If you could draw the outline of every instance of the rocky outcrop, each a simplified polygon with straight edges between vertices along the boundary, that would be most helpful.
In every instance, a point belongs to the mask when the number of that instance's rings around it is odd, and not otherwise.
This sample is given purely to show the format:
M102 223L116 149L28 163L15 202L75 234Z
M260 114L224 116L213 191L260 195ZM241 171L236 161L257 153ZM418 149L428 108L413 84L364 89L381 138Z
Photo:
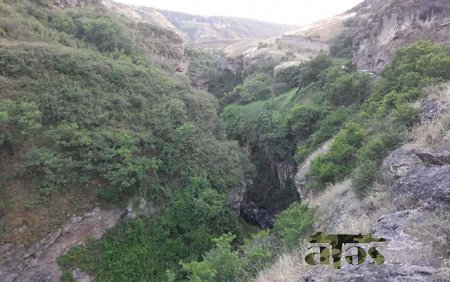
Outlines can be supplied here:
M382 170L385 174L385 178L392 178L397 179L403 177L407 175L416 169L423 164L419 157L411 150L402 147L395 150L383 161L382 166Z
M3 282L10 282L15 281L19 282L26 281L34 281L38 282L47 281L59 281L61 272L57 263L57 258L65 253L72 247L82 243L89 238L98 239L110 228L116 225L123 213L121 209L105 210L97 208L92 211L82 216L74 216L63 226L54 232L48 235L36 244L30 247L26 248L22 246L17 247L10 244L0 245L0 257L5 258L0 264L0 280Z
M418 119L418 123L421 124L431 121L446 113L450 112L450 103L445 101L437 100L439 99L433 99L435 100L431 100L424 102L421 106L420 111Z
M408 227L416 222L421 220L423 216L422 212L415 210L406 210L382 216L376 223L371 226L370 233L375 236L387 239L387 242L380 244L378 249L385 258L385 263L381 265L375 265L367 262L361 265L354 265L344 264L341 270L335 270L324 267L319 267L312 270L305 274L299 281L311 282L316 281L371 281L375 282L390 281L435 281L436 276L440 263L439 259L429 255L433 253L432 247L424 244L405 232Z
M438 146L423 148L407 144L393 151L382 163L381 172L390 188L384 192L391 205L390 210L399 211L381 216L375 223L370 226L369 231L373 236L387 239L387 242L379 246L379 251L385 258L385 263L381 265L374 265L369 262L359 265L350 265L346 264L338 270L322 266L313 268L301 277L299 281L431 281L450 281L450 273L442 270L443 256L434 245L434 239L424 239L424 237L437 236L441 242L448 242L448 231L444 227L443 232L431 230L420 238L420 234L432 226L448 226L448 219L441 218L437 221L430 220L434 214L444 214L450 212L450 140L444 138ZM352 204L342 205L335 204L345 201L349 202L348 191L344 189L338 193L334 193L332 197L328 197L328 202L322 199L321 203L331 205L339 210L333 214L324 213L335 222L344 221L350 216L362 218L352 211ZM422 103L418 124L427 123L449 112L448 105L445 101L433 100Z
M59 7L63 8L68 7L75 7L73 6L79 7L83 7L85 6L87 1L83 0L53 0L53 5Z
M450 42L450 2L446 0L429 0L425 1L417 0L393 0L387 1L367 0L350 11L357 14L355 18L351 20L351 26L355 27L358 31L355 39L353 48L354 52L354 58L359 68L378 72L387 64L391 61L396 49L421 39L429 39L435 42Z
M413 206L417 206L423 209L428 209L435 210L442 207L446 210L450 210L450 165L438 166L421 167L406 176L399 179L395 182L392 192L396 202L401 206L405 206L409 207Z
M429 148L422 151L417 151L415 154L426 164L438 166L450 165L450 145L449 147L440 149L433 149Z
M247 202L249 203L243 203L241 206L241 217L249 223L260 227L264 229L271 228L273 227L274 221L271 215L266 210L259 208L256 204L252 202Z
M282 35L280 40L279 38L279 44L283 45L282 46L298 48L299 49L310 50L316 52L328 52L329 50L329 45L321 42L315 41L303 36L297 35Z

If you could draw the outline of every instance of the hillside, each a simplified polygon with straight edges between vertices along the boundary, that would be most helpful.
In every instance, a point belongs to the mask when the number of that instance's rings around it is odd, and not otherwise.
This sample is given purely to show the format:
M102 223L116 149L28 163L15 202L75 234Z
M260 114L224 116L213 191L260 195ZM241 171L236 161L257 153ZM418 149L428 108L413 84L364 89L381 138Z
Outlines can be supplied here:
M194 42L216 40L245 39L251 38L256 39L265 39L277 36L287 31L294 29L295 26L284 25L239 18L215 17L207 17L191 15L183 13L168 11L159 11L179 29L183 31L188 37L190 41Z
M208 17L170 11L160 10L148 7L142 7L130 6L108 0L102 0L103 4L117 13L120 13L138 20L148 22L176 32L181 35L188 41L194 44L196 43L221 40L261 39L265 39L278 36L285 32L296 28L297 27L287 25L265 22L241 18L225 17Z
M203 17L125 5L106 0L0 0L0 280L6 282L39 281L262 281L449 281L450 141L450 52L447 34L447 1L385 1L367 0L345 14L281 35L292 27L233 18ZM378 254L372 248L363 264L354 253L332 263L338 267L306 265L307 237L317 232L332 234L370 234L387 239L376 243Z

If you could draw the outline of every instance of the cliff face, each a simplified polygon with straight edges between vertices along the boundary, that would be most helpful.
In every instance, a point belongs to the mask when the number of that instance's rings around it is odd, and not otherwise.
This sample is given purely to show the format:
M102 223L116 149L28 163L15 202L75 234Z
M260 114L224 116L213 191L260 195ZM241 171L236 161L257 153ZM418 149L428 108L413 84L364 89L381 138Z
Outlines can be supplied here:
M422 39L429 39L435 42L450 42L450 1L444 0L429 0L425 1L417 0L394 0L390 1L370 0L366 0L349 12L356 13L355 18L351 19L351 26L357 27L357 34L354 40L354 44L353 48L355 61L360 69L365 69L377 72L381 70L391 59L396 49L413 42Z

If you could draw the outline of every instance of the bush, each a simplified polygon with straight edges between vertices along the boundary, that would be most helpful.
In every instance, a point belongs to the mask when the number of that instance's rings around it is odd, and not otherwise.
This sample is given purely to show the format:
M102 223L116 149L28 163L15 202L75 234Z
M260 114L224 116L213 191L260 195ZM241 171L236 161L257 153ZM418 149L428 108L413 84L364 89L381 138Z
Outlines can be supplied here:
M302 88L318 80L320 73L326 69L331 66L332 62L328 55L324 54L320 54L315 58L305 63L300 66L300 81L299 83Z
M345 74L336 79L337 80L327 86L327 96L329 101L335 106L347 106L353 104L360 104L368 97L371 92L371 80L369 75L363 73L357 72L349 74Z
M9 99L0 100L0 147L6 143L19 144L25 141L25 139L38 132L42 126L41 122L42 114L39 110L38 106L35 102L17 101L13 101Z
M312 229L313 219L313 212L306 204L293 203L288 209L279 214L275 222L273 230L275 236L277 236L282 243L285 248L291 249L299 245L301 238L305 238Z
M353 55L353 39L355 35L354 31L348 30L344 30L344 31L337 36L337 37L332 40L330 47L330 52L331 56L338 58L344 58L351 59Z
M75 165L71 158L65 158L59 154L47 148L42 148L31 151L25 158L24 164L29 173L39 178L40 182L40 192L47 194L63 190L62 189L70 187L76 183L80 183L81 184L74 169Z
M291 66L278 71L275 75L275 82L278 82L286 84L288 88L288 90L299 86L300 72L300 67L296 65L295 66Z
M317 123L321 119L324 114L324 109L317 106L311 105L300 105L296 105L290 109L286 116L286 121L287 125L292 133L293 134L303 139L307 138L308 136L316 130Z
M360 195L366 192L375 181L378 176L378 168L379 164L374 161L365 161L357 167L354 171L352 175L352 186L356 193Z
M246 275L253 277L261 269L266 265L275 254L274 247L273 237L269 230L262 230L257 233L252 235L251 239L245 241L244 245L241 247L244 258L244 263L243 272L241 276L245 279Z
M357 157L356 153L357 149L361 147L364 135L363 129L354 123L349 123L344 130L341 131L336 137L328 153L320 156L312 161L310 171L309 173L313 180L310 185L310 187L322 189L329 183L334 183L343 179L348 175L349 175L355 166L356 157Z
M412 126L417 119L418 115L420 111L419 109L411 105L400 105L395 111L395 120L394 122L400 126L405 126L409 127Z
M61 32L64 32L69 34L73 34L76 30L76 26L72 18L65 13L63 12L59 12L49 17L50 22L50 26Z
M202 262L181 263L184 270L188 272L189 281L235 281L239 279L238 275L241 271L243 260L239 255L238 252L232 250L231 243L236 237L236 236L229 234L225 234L220 237L213 240L216 246L211 250L206 253Z
M93 44L102 52L108 52L119 51L124 53L128 55L132 53L133 49L133 45L130 39L124 36L122 28L117 24L108 18L99 18L97 19L89 19L82 22L82 25L78 34L80 38L84 39Z

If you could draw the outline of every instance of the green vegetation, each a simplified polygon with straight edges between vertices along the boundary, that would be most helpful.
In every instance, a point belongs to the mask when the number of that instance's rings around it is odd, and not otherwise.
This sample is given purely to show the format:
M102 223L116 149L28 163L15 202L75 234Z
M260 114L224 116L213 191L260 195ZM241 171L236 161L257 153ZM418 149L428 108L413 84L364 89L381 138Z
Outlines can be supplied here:
M187 74L195 86L206 88L211 93L218 98L222 98L224 94L230 92L238 84L242 83L243 67L241 66L236 70L236 74L226 70L219 70L217 67L221 60L232 60L228 58L224 58L224 54L217 52L206 52L192 49L188 49L186 53L189 57L190 61ZM237 64L239 58L235 62L231 62Z
M354 188L362 197L378 177L377 169L383 158L402 141L403 136L416 119L418 112L413 103L423 97L422 88L450 78L450 54L443 46L423 41L399 50L394 60L377 79L357 70L348 59L351 34L344 34L337 38L332 48L332 57L322 54L300 65L273 72L274 61L268 61L244 72L241 68L234 74L213 71L220 55L190 51L189 79L173 71L182 55L169 46L182 40L174 33L145 23L137 23L111 14L94 0L84 8L52 9L52 1L1 1L0 9L0 160L4 173L0 180L0 214L47 209L56 197L77 194L83 200L95 195L95 200L105 205L124 205L133 196L154 202L161 209L150 217L123 220L101 238L75 247L57 261L63 269L62 281L73 281L71 271L77 267L93 275L97 281L248 281L283 251L297 247L312 229L314 212L304 204L297 203L297 194L288 169L304 160L327 140L333 139L330 150L313 161L308 176L308 189L324 190L329 184L351 177ZM247 188L247 197L276 216L273 229L256 232L240 222L230 207L230 190L242 188L251 175L255 183ZM216 97L190 86L207 79L207 87ZM8 224L1 222L0 237L9 232ZM15 199L15 193L29 195L24 203ZM253 167L240 145L249 152Z
M223 117L227 125L228 135L242 144L249 144L263 153L266 159L288 163L292 160L299 163L326 141L335 136L330 152L313 161L311 167L309 189L323 189L328 184L342 180L352 174L355 188L359 193L363 193L377 177L375 169L390 150L400 142L408 127L412 125L418 112L411 103L422 97L422 89L427 86L449 78L449 55L443 46L422 41L408 47L400 49L393 61L381 74L381 78L375 85L370 76L359 71L350 63L342 59L333 59L322 54L298 67L300 89L295 93L291 91L278 97L243 105L237 99L235 103L225 107ZM229 94L241 93L243 89L239 86Z
M0 4L2 16L1 29L7 40L0 42L0 84L5 85L0 94L0 132L1 166L15 168L6 171L0 182L2 198L0 211L13 214L31 209L36 212L48 209L54 198L75 194L87 199L94 194L101 203L122 205L135 195L166 207L152 218L124 221L101 239L73 249L59 261L65 270L62 281L73 281L69 271L74 267L80 267L93 274L99 281L134 281L147 278L153 281L164 281L167 269L174 272L178 280L186 276L179 262L198 259L213 247L212 239L231 232L236 235L238 243L243 241L242 227L229 207L228 194L231 188L238 188L253 169L247 157L235 142L226 141L225 132L216 112L216 99L210 94L193 89L184 76L173 73L170 59L177 59L177 55L165 40L177 40L175 35L148 24L130 22L110 14L101 5L91 4L82 9L72 8L56 11L46 3L20 1ZM17 193L29 194L26 204L16 203L14 197L3 187L15 187ZM165 64L159 60L160 55L168 59ZM18 185L17 179L21 179L27 185ZM39 218L38 222L56 220Z
M231 243L236 237L228 233L212 241L217 245L203 256L203 260L199 262L181 263L185 271L187 271L189 281L244 281L249 280L261 269L272 261L276 256L284 251L297 247L301 244L303 239L311 232L313 221L313 211L309 209L307 205L302 205L298 203L294 203L287 209L278 216L273 230L269 230L261 231L253 235L251 239L247 240L240 246L239 251L234 249Z
M131 222L125 222L107 234L99 241L93 241L84 246L77 247L71 250L68 255L61 258L59 262L65 268L79 266L84 270L94 274L99 281L134 281L139 280L164 281L168 269L179 280L184 276L179 261L199 259L201 255L212 247L211 240L227 232L239 233L239 227L225 201L225 196L212 189L210 185L204 178L193 178L185 189L174 196L170 203L159 216L143 220L139 219Z
M348 155L351 165L338 157L342 154L345 146L339 138L346 131L341 131L332 146L331 151L313 162L311 173L313 179L312 186L316 186L315 183L320 183L317 187L324 188L327 183L333 183L346 177L356 168L353 174L354 186L357 192L364 193L377 177L377 166L390 150L396 146L401 140L408 127L414 123L418 110L409 104L424 96L421 91L424 87L450 78L450 54L440 45L425 41L421 41L410 46L398 50L392 63L383 70L380 80L371 95L352 119L351 123L363 125L365 131L359 147L353 147L356 151Z

